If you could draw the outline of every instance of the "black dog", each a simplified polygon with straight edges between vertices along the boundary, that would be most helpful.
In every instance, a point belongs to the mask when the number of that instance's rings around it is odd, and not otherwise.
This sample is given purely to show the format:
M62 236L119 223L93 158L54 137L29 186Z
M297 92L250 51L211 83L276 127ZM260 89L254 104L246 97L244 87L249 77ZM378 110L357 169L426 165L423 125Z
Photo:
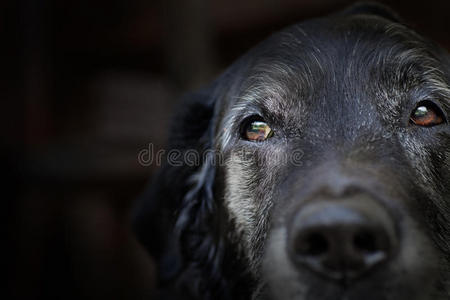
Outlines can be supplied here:
M313 300L450 299L450 132L448 124L450 109L450 57L447 52L399 23L392 13L376 5L358 5L338 14L292 26L269 38L235 63L207 89L187 98L173 128L168 162L155 179L150 192L138 207L135 225L139 238L159 262L162 289L176 288L181 299L288 299ZM198 163L191 159L196 152L203 159Z

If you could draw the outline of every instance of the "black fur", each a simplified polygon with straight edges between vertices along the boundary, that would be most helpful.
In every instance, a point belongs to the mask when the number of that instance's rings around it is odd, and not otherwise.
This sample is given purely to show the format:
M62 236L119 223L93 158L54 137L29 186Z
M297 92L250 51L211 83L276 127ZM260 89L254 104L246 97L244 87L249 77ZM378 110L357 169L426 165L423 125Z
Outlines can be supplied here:
M281 44L286 41L276 34L242 57L206 89L188 96L181 102L179 111L174 119L167 151L178 150L182 153L194 149L204 155L200 166L189 166L179 158L180 166L166 163L154 178L149 190L141 198L135 210L134 225L138 238L159 263L160 299L250 299L262 285L263 275L249 271L249 259L243 253L238 230L223 200L225 191L223 170L218 165L215 154L222 128L218 128L219 120L223 121L230 117L227 113L231 105L229 99L235 97L238 91L254 83L247 73L250 68L258 63L257 58L283 62L299 72L298 81L302 81L305 72L304 65L308 65L310 57L301 62L296 58L290 59L281 49L285 46L287 54L298 46L293 38L292 43ZM442 203L429 206L425 215L431 219L441 218L429 225L438 233L433 237L444 252L448 253L445 239L449 231L450 205ZM399 18L393 13L379 5L365 4L352 7L329 18L343 18L354 15L367 16L373 22L399 22ZM444 164L448 163L442 155L448 142L443 142L444 148L437 150L435 172L442 185L440 192L448 190L449 179L444 179L450 172ZM429 49L416 49L424 57L441 57L440 63L449 71L448 53L431 46ZM374 93L391 84L391 75L388 68L384 77L371 73L374 83L366 89ZM359 19L354 25L362 34L373 35L374 43L378 43L380 33L367 30L371 25ZM331 25L320 19L306 24L306 28L327 28ZM425 71L413 60L403 66L403 71L415 70L419 73ZM352 122L352 116L357 113L358 106L346 113L349 120L341 120L342 131L345 132L346 121ZM382 149L384 158L390 156L400 162L405 160L400 154ZM326 44L327 34L339 27L339 22L323 36L316 38L318 43ZM310 153L326 152L327 144L311 149ZM296 90L296 82L285 82L286 90ZM335 45L336 49L345 53L351 50L343 45ZM293 27L286 30L289 35L302 34ZM369 58L357 55L356 62L369 62ZM329 106L321 109L332 113L340 107ZM271 225L269 221L261 229L265 235ZM264 245L259 245L257 239L255 247L262 255ZM445 293L444 281L450 279L444 278L440 284L441 294ZM446 141L450 140L447 132L442 132L441 139ZM274 107L273 112L283 113L283 107ZM336 64L342 69L347 68L334 60L328 64ZM356 89L339 93L357 93ZM291 132L289 134L299 136L303 133ZM423 191L419 189L415 196L422 195ZM443 111L448 111L450 104L446 105ZM296 124L287 128L294 131ZM345 138L350 140L352 131ZM395 51L402 52L401 48L394 48ZM270 52L276 47L279 52ZM444 194L441 199L449 199ZM300 93L313 93L309 90ZM421 83L407 82L412 85ZM380 44L374 44L374 50ZM399 35L398 40L405 38ZM308 70L314 73L318 70ZM354 74L362 77L366 75ZM404 175L409 178L414 176Z

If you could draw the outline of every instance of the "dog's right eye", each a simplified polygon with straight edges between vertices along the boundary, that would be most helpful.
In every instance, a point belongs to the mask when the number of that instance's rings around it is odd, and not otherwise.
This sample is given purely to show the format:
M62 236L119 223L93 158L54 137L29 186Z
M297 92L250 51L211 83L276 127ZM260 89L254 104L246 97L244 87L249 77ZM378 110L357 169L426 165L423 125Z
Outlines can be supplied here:
M409 121L413 124L424 127L430 127L434 126L439 125L445 122L445 117L443 113L433 102L429 101L421 101L416 107L412 113Z
M242 132L242 137L247 140L250 141L260 142L265 140L273 136L273 131L267 123L262 120L258 119L253 119L244 123L243 129Z

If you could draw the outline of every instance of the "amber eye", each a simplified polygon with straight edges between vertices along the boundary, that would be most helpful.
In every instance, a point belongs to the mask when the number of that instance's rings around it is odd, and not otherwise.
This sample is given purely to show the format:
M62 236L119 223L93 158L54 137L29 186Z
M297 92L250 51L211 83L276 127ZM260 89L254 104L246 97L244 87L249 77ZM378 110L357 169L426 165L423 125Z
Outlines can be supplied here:
M261 120L251 120L245 123L247 124L244 126L242 136L246 139L250 141L264 141L269 138L273 136L273 132L272 130L267 123Z
M413 111L410 117L410 121L411 123L419 126L428 127L436 126L445 122L445 118L443 113L437 105L430 101L421 101L416 107Z

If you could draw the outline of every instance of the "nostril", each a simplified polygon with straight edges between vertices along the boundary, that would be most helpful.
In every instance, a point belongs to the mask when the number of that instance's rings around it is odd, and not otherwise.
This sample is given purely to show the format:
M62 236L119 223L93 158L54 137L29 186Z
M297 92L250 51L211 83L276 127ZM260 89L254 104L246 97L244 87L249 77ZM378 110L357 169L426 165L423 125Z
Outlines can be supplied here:
M356 233L354 237L353 242L354 249L358 251L364 253L369 254L379 251L377 250L381 250L377 248L376 237L371 231L367 230L362 230L357 233Z
M393 221L385 210L374 203L370 212L366 206L372 207L370 202L363 207L348 204L323 202L317 202L305 206L294 215L288 230L288 253L294 265L300 270L307 269L325 277L335 280L347 279L352 280L369 271L375 270L375 266L381 265L382 262L389 262L398 247L398 243Z
M312 256L319 256L325 254L329 249L329 245L327 240L322 234L318 233L311 233L301 237L297 239L296 252L301 255Z

